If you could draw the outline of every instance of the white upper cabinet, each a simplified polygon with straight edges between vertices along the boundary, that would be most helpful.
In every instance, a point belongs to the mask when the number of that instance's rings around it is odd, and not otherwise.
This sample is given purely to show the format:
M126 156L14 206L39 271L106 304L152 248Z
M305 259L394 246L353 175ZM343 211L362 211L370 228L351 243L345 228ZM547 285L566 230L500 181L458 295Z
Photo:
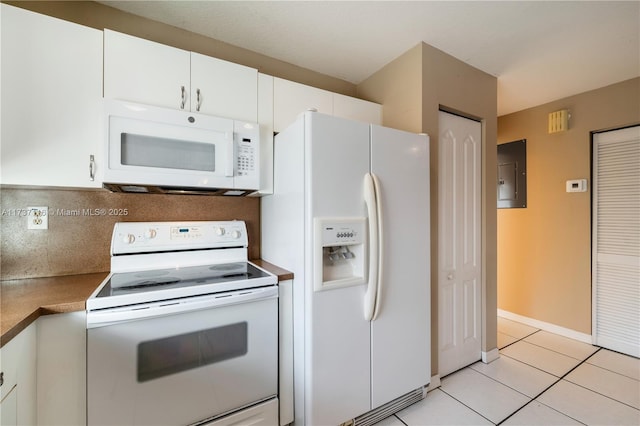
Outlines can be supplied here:
M190 109L190 52L161 44L105 29L104 34L104 98L111 98L176 109Z
M273 122L274 112L273 91L274 77L260 73L258 75L258 121L260 128L260 154L261 187L259 193L262 195L273 193L273 152L274 130Z
M1 183L7 185L36 185L70 187L101 187L101 182L95 175L100 172L102 155L102 77L103 67L102 32L97 30L11 6L1 4L1 122Z
M382 123L382 106L376 103L340 94L334 94L333 103L333 115L358 121L381 125Z
M274 110L274 131L278 133L294 122L298 115L310 109L314 109L322 113L374 124L382 124L382 105L360 99L339 94L279 78L274 78L273 98Z
M198 111L202 113L253 122L257 122L257 91L258 73L256 69L192 52L191 57L191 111Z
M170 108L179 109L241 120L257 122L257 70L252 68L180 49L105 29L105 52L104 93L105 97Z
M298 115L310 109L314 109L319 112L331 115L333 112L333 93L328 91L286 80L279 78L274 78L274 131L279 132L285 129L296 120Z

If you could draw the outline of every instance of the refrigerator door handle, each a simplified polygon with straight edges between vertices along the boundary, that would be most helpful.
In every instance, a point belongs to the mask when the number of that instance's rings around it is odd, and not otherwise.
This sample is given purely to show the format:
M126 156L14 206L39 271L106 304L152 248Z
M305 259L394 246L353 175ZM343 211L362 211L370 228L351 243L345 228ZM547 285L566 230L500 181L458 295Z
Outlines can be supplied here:
M377 295L378 273L378 214L375 185L373 176L367 172L364 178L364 200L367 208L369 231L369 262L367 287L364 298L364 316L366 321L371 321L374 316Z
M381 307L382 297L382 283L384 258L383 245L383 220L382 209L381 186L378 178L375 174L371 173L373 180L375 193L377 224L377 230L376 234L377 238L377 256L376 293L375 309L374 310L372 320L375 320L378 316Z

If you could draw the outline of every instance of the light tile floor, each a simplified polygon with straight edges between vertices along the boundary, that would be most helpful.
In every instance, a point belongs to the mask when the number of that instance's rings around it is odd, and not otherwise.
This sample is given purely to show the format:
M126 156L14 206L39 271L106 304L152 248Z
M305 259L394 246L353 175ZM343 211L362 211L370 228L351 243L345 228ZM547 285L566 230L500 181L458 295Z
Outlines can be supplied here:
M478 362L443 378L441 387L428 393L425 399L378 423L377 426L478 425L640 425L640 359L624 355L498 317L498 343L500 358L488 364Z

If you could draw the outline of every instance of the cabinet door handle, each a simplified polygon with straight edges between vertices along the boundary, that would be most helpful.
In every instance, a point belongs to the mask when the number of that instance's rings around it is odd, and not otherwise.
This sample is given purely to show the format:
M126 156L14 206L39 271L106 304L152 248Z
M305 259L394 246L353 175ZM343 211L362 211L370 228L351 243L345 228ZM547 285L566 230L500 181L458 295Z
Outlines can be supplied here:
M94 181L95 179L95 159L94 155L90 155L89 166L89 177L90 181Z
M0 386L2 386L4 382L4 373L2 372L0 372Z
M183 109L184 109L186 102L186 93L185 86L181 86L181 101L180 108Z
M198 111L199 113L200 109L202 100L201 97L201 93L200 89L197 89L196 92L196 98L197 96L196 102L196 111Z

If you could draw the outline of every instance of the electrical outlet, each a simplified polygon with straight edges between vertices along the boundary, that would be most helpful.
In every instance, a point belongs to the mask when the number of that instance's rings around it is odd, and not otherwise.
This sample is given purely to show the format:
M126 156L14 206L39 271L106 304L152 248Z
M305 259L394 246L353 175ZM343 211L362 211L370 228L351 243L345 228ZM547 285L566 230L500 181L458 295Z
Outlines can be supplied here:
M48 207L27 207L28 212L27 217L28 222L27 225L27 229L35 229L48 230Z

